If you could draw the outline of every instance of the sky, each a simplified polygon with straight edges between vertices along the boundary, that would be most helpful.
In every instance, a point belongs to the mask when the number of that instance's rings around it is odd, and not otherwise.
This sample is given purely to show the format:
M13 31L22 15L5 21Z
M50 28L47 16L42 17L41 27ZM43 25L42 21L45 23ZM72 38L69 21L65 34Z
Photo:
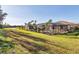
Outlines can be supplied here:
M79 23L79 6L77 5L3 5L1 6L3 11L4 12L8 13L8 14L5 19L4 22L5 24L5 22L11 25L23 25L28 22L32 20L37 20L37 23L42 23L48 21L50 19L52 19L52 22L61 21L67 21L77 23Z

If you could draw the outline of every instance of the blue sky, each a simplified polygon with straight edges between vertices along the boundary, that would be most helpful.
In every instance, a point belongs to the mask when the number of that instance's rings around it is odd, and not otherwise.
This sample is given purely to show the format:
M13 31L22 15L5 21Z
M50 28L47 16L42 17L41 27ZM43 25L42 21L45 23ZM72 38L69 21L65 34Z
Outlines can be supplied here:
M72 22L79 23L79 6L77 5L2 5L2 8L4 12L8 13L8 14L5 20L4 19L4 24L5 22L10 24L13 25L24 25L24 23L26 23L32 20L37 20L38 23L42 23L48 21L50 19L54 20L52 21L54 22L64 20L64 21L68 21Z

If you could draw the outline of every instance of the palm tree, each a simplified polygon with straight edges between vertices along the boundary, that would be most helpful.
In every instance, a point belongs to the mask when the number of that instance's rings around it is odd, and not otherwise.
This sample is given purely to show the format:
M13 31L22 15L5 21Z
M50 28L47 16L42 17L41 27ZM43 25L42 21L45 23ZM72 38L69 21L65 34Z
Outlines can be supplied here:
M45 31L50 33L51 35L52 31L51 27L52 19L49 19L48 22L45 23Z
M32 25L33 25L33 29L35 30L32 31L37 31L37 26L36 22L38 21L35 20Z
M52 19L49 19L48 22L45 23L45 27L47 31L49 27L52 22Z

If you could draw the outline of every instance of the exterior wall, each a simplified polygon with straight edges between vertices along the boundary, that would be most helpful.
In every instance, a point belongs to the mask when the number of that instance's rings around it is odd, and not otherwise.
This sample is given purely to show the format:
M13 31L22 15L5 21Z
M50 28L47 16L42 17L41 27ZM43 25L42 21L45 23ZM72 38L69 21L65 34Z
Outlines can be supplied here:
M69 31L73 31L74 30L73 27L72 27L69 25L52 25L52 29L53 33L67 33Z

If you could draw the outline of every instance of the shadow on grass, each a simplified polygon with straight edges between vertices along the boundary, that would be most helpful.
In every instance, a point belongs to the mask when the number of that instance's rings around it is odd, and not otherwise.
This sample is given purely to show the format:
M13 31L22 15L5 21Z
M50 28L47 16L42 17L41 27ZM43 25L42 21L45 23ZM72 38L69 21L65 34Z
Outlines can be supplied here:
M0 53L3 54L3 53L5 54L10 50L8 49L14 48L14 43L8 41L2 40L0 40Z

